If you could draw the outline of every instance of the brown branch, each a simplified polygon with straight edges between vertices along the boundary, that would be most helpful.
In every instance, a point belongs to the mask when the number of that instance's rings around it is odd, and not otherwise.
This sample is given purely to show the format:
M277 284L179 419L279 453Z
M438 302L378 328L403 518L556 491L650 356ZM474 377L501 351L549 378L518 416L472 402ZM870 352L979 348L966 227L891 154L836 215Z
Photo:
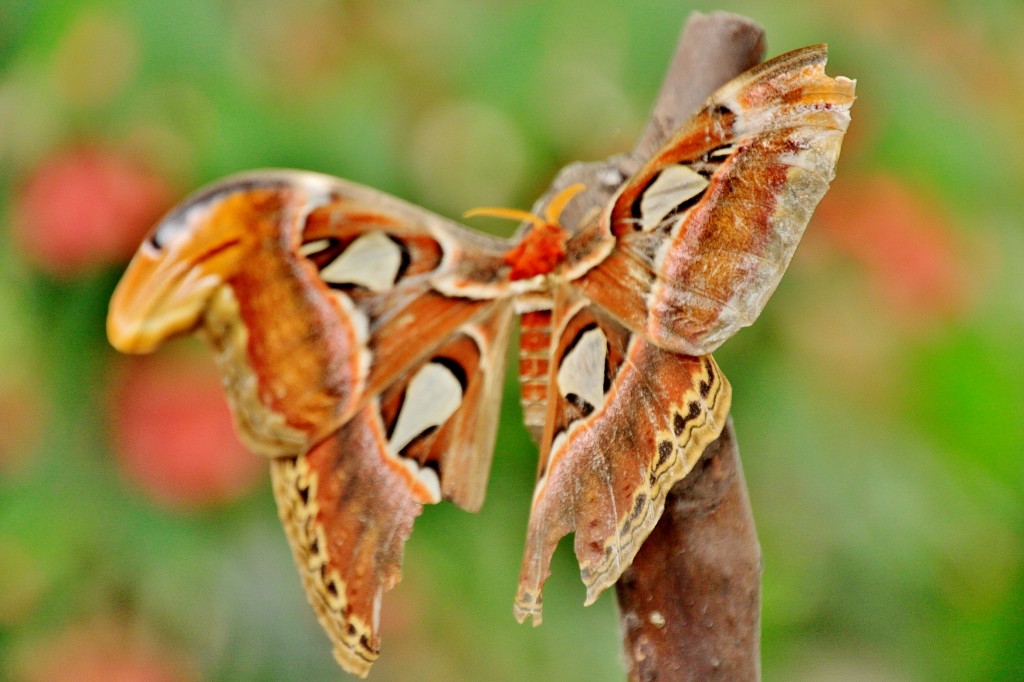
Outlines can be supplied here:
M723 433L706 451L696 470L669 492L664 515L616 586L630 681L695 681L726 680L740 682L759 679L759 632L761 557L731 421Z
M764 30L748 18L724 12L715 12L705 15L693 12L688 19L665 77L647 126L632 155L642 160L647 159L663 144L678 125L695 112L713 91L733 78L761 61L765 52Z
M645 131L631 153L597 162L577 162L563 168L545 193L534 203L533 212L539 215L554 196L571 184L582 183L586 189L566 207L559 220L564 228L574 232L584 226L592 207L606 205L623 180L631 175L661 146L680 123L695 112L713 90L760 61L764 53L764 32L758 25L746 18L723 12L716 12L706 15L694 13L689 17L668 70Z
M616 587L620 608L624 644L631 681L668 680L725 680L741 682L760 679L759 645L761 556L731 420L717 441L709 446L694 471L670 491L663 516ZM684 116L691 114L714 89L760 61L764 51L764 31L748 19L724 13L690 16L665 80L649 124L629 161L634 163L654 153Z

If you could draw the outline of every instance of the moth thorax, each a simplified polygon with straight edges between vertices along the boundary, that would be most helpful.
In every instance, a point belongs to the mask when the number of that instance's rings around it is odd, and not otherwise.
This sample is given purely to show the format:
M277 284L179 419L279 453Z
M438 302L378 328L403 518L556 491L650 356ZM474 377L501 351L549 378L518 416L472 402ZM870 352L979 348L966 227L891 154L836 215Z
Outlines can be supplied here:
M567 238L566 232L559 226L545 223L533 226L521 241L507 253L504 260L510 267L509 277L513 281L532 278L538 275L549 274L565 260L565 245Z

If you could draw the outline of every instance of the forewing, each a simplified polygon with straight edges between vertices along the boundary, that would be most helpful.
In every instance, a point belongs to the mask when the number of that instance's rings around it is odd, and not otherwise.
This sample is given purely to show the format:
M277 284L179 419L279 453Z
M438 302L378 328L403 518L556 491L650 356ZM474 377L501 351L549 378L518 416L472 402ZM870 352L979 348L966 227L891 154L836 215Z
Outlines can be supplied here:
M532 505L515 612L520 621L531 615L536 625L541 620L541 588L550 572L550 559L560 537L575 531L575 550L590 603L626 569L663 512L667 491L690 471L708 443L714 440L724 427L730 404L730 387L710 355L696 358L663 350L564 288L556 298L546 423L542 442L541 463Z
M842 77L833 79L823 73L827 52L823 45L790 52L752 69L721 88L622 188L596 228L576 236L576 241L595 242L594 229L617 240L608 257L575 281L586 295L626 325L665 349L697 355L711 352L740 328L752 324L779 283L813 210L832 180L854 95L854 82Z

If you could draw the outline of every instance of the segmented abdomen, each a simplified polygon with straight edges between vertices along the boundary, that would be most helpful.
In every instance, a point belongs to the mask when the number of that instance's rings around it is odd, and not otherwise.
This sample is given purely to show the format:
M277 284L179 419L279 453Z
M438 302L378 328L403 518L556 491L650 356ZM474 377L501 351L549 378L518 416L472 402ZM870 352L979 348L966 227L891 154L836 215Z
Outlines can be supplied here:
M549 372L551 339L551 310L542 310L522 313L521 318L520 357L519 374L521 389L521 401L525 424L538 443L546 420L547 403L546 398Z

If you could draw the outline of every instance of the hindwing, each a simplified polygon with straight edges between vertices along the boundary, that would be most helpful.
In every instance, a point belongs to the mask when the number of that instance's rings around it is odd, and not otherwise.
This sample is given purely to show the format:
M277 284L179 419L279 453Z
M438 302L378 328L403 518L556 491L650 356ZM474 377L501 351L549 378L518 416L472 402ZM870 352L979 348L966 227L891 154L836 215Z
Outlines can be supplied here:
M724 429L731 398L730 386L710 355L699 357L680 355L661 349L565 287L555 301L545 429L541 442L540 464L530 517L515 613L520 622L530 615L538 625L541 618L541 587L548 576L551 556L560 537L575 531L575 548L589 604L627 568L663 511L667 491L691 470L707 445Z

